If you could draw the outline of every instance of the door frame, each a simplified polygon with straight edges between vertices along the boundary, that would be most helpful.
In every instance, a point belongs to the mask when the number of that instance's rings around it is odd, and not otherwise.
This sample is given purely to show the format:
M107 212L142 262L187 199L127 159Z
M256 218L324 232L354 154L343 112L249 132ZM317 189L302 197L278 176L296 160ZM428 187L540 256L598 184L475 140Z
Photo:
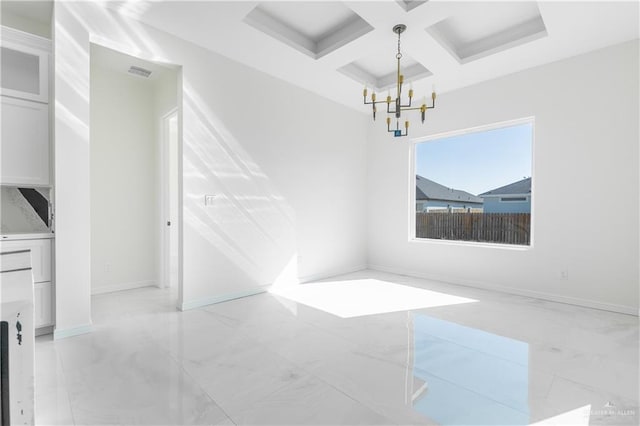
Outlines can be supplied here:
M180 155L181 151L180 111L178 107L174 107L161 117L160 124L161 129L160 152L160 197L160 248L159 271L159 280L158 287L163 288L170 288L171 252L171 242L170 235L172 228L177 230L177 247L179 255L177 260L178 278L176 286L182 294L181 265L181 217L180 213L181 207L180 197L181 179L181 175L180 171L181 167ZM170 169L169 165L170 157L170 141L169 122L174 116L177 121L178 128L177 143L177 180L176 184L177 194L170 194ZM171 197L174 196L178 198L178 217L174 218L170 218L171 208ZM170 219L171 225L166 224Z

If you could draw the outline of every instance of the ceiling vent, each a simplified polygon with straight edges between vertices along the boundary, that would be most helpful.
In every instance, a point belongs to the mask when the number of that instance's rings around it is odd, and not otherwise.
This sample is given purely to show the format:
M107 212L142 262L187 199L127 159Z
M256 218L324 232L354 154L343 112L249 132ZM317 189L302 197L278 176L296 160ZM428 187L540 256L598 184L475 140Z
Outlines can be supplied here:
M128 71L129 73L146 78L147 78L153 73L149 70L139 67L135 66L131 66Z

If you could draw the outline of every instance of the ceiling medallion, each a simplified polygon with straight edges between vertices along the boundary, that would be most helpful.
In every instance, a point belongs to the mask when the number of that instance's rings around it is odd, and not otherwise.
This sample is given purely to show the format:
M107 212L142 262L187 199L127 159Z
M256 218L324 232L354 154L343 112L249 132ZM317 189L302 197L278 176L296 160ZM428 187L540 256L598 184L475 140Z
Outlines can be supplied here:
M426 106L426 98L421 105L412 107L413 90L411 87L408 93L408 103L403 105L401 101L402 90L404 77L401 73L401 69L400 62L402 57L400 41L400 36L406 29L406 25L398 24L393 27L392 31L398 35L398 48L396 56L397 62L397 81L396 86L397 90L395 100L393 100L389 94L385 100L376 101L376 95L374 91L371 95L371 100L367 102L367 90L366 85L363 92L364 104L372 106L372 111L374 122L376 118L377 109L376 105L382 103L387 103L386 112L388 115L386 119L388 132L393 134L396 137L408 136L409 121L404 121L404 132L400 127L401 114L403 111L420 110L422 123L424 123L427 109L434 109L436 96L435 90L432 91L432 106ZM395 129L391 129L391 115L395 116L396 124ZM393 109L390 108L393 103Z

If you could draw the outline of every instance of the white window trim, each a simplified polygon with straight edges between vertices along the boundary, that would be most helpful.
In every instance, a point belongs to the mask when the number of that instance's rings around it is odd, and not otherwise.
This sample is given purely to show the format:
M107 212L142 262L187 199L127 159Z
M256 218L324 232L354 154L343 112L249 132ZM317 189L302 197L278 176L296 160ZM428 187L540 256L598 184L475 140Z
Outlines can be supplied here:
M422 137L411 139L409 148L408 205L407 211L409 216L407 234L409 243L426 244L460 245L502 249L521 250L529 250L534 248L535 227L534 214L534 202L531 203L530 242L528 246L493 243L489 243L469 241L449 240L442 240L423 238L416 238L416 214L415 210L416 185L415 181L416 171L416 163L415 158L416 146L421 143L433 140L440 139L508 127L532 123L531 148L531 194L535 193L535 157L534 153L535 141L535 116L530 116L522 118L510 120L458 130L442 132Z

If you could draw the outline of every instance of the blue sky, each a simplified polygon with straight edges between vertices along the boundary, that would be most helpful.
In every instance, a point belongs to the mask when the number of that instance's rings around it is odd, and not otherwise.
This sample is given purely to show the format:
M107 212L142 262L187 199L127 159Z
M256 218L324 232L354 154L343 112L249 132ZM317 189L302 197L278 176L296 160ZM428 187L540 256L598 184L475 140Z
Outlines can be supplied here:
M476 195L490 190L531 176L532 123L520 125L427 141L416 145L416 173L445 186L466 191Z

